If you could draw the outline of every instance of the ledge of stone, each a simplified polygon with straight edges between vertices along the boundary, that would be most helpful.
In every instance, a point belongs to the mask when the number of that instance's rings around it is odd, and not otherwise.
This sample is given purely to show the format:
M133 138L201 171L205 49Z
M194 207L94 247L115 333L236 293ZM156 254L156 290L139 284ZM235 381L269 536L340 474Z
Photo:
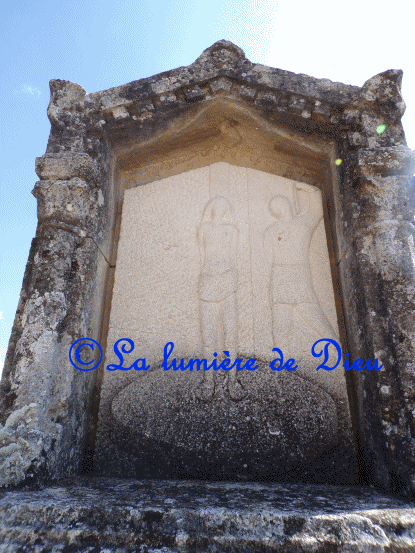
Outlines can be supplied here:
M310 485L295 485L185 481L143 481L84 477L55 483L42 490L17 490L0 492L0 552L66 551L77 552L115 552L139 551L145 553L201 552L294 552L358 552L415 551L415 506L389 496L380 495L372 488Z
M41 157L37 157L35 168L37 175L44 180L65 180L78 177L96 183L99 177L99 173L97 164L88 154L80 153L61 153L59 154L46 154Z
M401 117L405 109L401 94L402 70L388 70L373 77L360 87L295 73L254 63L247 59L242 49L226 40L220 40L208 48L191 64L105 90L86 94L83 88L75 83L61 80L51 80L51 99L48 110L48 115L53 125L62 132L72 127L80 129L84 125L96 126L94 132L101 132L105 125L107 130L115 128L122 129L128 124L141 119L142 103L151 104L150 111L146 110L145 119L160 116L164 119L189 108L193 104L212 100L215 95L225 95L234 100L238 98L244 102L254 102L258 108L283 112L320 124L344 125L355 133L362 129L362 112L370 111L369 124L375 116L376 124L372 131L383 121L385 114L395 120ZM392 124L388 131L393 144L404 140L400 124L394 135ZM366 141L366 137L356 135L350 138L352 147L357 147ZM372 143L377 145L381 139L376 133Z
M190 65L186 67L181 67L106 90L92 93L86 96L85 105L93 111L106 109L125 104L132 100L137 101L150 98L156 95L165 94L184 87L195 87L216 78L227 77L243 86L278 89L288 93L298 94L315 100L347 105L354 101L358 101L360 91L360 87L295 73L254 63L247 59L243 51L237 46L227 41L223 40L217 42L207 49ZM203 98L203 94L199 94L199 98Z

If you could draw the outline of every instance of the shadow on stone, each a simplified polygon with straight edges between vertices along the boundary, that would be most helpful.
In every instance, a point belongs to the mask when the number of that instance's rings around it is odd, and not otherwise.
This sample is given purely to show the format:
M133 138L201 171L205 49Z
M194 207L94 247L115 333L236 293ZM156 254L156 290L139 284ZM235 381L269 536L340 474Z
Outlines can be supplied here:
M123 389L112 402L111 415L112 439L118 446L137 458L137 476L160 477L172 477L243 480L284 479L284 475L294 480L299 480L298 468L303 467L303 472L314 463L320 466L319 471L327 471L334 460L316 461L338 445L338 422L335 402L324 390L292 373L271 371L266 363L258 361L258 369L254 371L243 370L238 373L239 383L247 393L238 402L231 398L229 373L220 370L214 374L214 392L211 401L201 401L199 392L204 383L204 371L164 371L160 368L148 373L144 373L132 384Z

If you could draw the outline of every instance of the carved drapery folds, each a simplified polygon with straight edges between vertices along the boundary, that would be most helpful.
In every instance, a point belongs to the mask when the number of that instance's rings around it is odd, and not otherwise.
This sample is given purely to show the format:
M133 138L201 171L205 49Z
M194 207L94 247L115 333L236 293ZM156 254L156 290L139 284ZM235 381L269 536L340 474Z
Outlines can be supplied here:
M105 326L105 296L117 239L117 219L123 195L118 190L117 171L128 170L131 164L149 166L176 147L189 150L201 147L202 156L221 156L223 152L242 152L240 165L258 164L254 167L313 185L325 179L323 194L326 226L330 229L340 314L345 324L341 343L356 358L379 358L385 368L379 372L356 372L350 376L351 408L361 461L361 475L367 481L410 497L415 492L415 453L413 417L415 406L415 347L414 200L413 155L406 145L400 118L405 108L400 91L402 72L391 70L375 76L360 88L253 64L237 46L222 40L206 50L192 65L87 96L82 86L67 81L51 80L51 99L47 113L52 125L47 152L35 165L40 179L33 190L38 202L39 227L32 246L2 380L2 424L10 417L0 432L0 473L2 485L19 483L32 476L52 478L78 472L88 433L93 434L93 405L97 392L97 371L88 375L73 371L66 356L71 342L83 336L98 337ZM245 123L274 143L274 154L256 161L243 150ZM41 446L31 447L16 419L43 435ZM206 164L226 159L212 157ZM276 156L279 160L279 169L272 165ZM150 174L146 183L159 179Z

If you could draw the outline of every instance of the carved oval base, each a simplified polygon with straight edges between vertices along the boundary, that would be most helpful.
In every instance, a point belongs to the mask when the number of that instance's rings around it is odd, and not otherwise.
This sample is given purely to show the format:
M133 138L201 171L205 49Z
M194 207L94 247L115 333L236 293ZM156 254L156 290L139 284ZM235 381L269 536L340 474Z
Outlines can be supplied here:
M320 388L291 372L273 373L265 363L260 363L256 371L241 371L236 374L240 384L232 383L229 372L219 371L214 373L214 392L211 398L205 396L204 372L177 371L156 369L148 373L142 373L135 382L122 390L112 402L112 439L122 448L144 462L168 466L172 469L202 477L218 477L228 474L236 478L235 472L276 475L291 469L297 465L306 465L314 459L335 446L338 441L338 428L335 402ZM244 398L234 401L235 390L244 392Z

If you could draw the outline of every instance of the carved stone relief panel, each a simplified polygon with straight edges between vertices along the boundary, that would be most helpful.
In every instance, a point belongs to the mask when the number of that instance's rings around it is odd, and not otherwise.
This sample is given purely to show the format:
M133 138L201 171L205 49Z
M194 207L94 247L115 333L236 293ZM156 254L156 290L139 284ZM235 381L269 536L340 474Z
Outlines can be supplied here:
M259 409L265 414L267 401L274 399L278 414L267 415L259 426L277 428L280 415L310 419L310 428L284 423L286 435L303 434L290 445L303 444L308 454L289 454L294 462L305 462L313 456L308 442L313 434L316 455L344 440L351 456L350 420L343 369L328 372L315 370L320 361L311 355L312 344L322 338L339 338L320 192L316 187L259 171L220 162L125 191L105 364L118 362L112 349L116 341L124 337L134 340L135 350L125 357L124 366L130 366L136 358L145 358L152 371L104 371L98 434L98 459L104 459L104 449L110 447L125 425L136 430L123 442L145 445L136 436L147 436L150 447L179 433L184 423L174 419L174 403L191 403L189 417L199 421L200 429L178 439L185 450L195 450L194 434L201 436L200 449L209 450L203 443L204 433L215 435L208 410L217 402L216 413L226 417L227 404L231 405L228 415L238 421L242 415L241 409ZM230 357L256 358L261 361L259 371L247 375L234 369L222 376L212 371L189 373L181 383L177 373L166 372L159 368L167 342L175 343L171 357L208 359ZM278 346L286 358L294 356L299 366L294 374L272 373L267 364L278 355L272 351ZM150 396L161 411L154 425L144 430L147 408ZM321 429L310 403L320 394L326 421ZM304 404L299 414L289 409L287 403L309 393L310 407ZM290 440L278 443L280 430L274 430L274 449L285 457ZM159 427L160 420L168 420L175 432ZM248 448L252 454L265 445L254 442ZM224 446L223 456L230 459L233 453ZM168 402L172 411L163 411ZM215 444L212 436L207 443Z
M224 209L232 213L233 227L237 233L235 261L237 275L238 353L272 360L275 341L273 336L272 311L276 303L314 305L314 314L306 317L304 308L293 316L290 354L300 357L310 354L310 346L303 341L306 334L313 341L328 334L337 335L337 324L322 212L320 192L316 188L273 175L224 163L216 164L125 191L123 220L119 245L110 327L140 333L140 353L152 361L159 360L166 341L174 341L177 355L185 356L200 355L203 351L201 327L199 276L201 272L203 251L199 245L199 231L210 224L212 201L223 197ZM290 221L273 212L272 205L279 199L286 201L286 208L290 213ZM283 284L297 274L297 292ZM320 322L312 324L310 318L316 318L318 309ZM287 268L282 275L279 267L291 267L291 274ZM215 289L219 284L212 281L211 286Z

